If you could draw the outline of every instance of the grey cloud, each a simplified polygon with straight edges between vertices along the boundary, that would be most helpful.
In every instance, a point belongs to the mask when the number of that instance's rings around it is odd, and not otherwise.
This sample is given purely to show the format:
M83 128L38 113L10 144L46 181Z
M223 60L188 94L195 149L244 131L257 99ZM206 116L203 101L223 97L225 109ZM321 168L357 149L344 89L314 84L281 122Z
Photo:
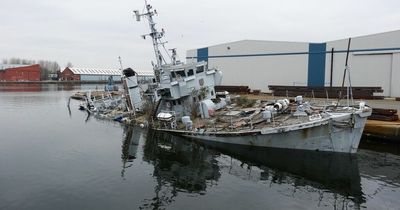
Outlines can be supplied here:
M293 0L272 1L268 0L240 0L236 1L218 0L189 1L185 0L148 0L157 10L160 15L156 17L157 27L166 29L166 38L169 42L167 48L177 47L181 60L185 57L185 50L227 42L246 39L290 41L324 41L338 39L347 37L400 29L400 16L398 12L400 2L393 0L347 0L328 1L312 0L299 1ZM146 22L135 22L131 13L135 9L143 10L145 1L137 0L118 0L114 1L102 0L3 0L0 9L0 58L15 57L21 57L35 59L50 59L58 61L61 66L70 61L76 66L91 67L118 67L118 55L123 58L124 66L132 66L141 70L151 70L150 60L154 58L150 40L142 40L139 36L148 32Z

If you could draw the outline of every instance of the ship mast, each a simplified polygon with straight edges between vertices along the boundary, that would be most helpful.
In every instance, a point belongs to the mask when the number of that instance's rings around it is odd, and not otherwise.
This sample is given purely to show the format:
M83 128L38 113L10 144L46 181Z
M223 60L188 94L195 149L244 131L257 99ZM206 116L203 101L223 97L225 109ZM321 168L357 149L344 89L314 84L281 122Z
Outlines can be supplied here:
M164 35L164 31L162 28L161 32L158 31L155 26L156 24L153 19L153 16L157 14L157 11L152 9L152 7L149 3L148 5L146 0L145 1L146 12L142 14L140 14L138 10L134 10L134 13L137 21L140 21L141 17L143 16L147 18L149 24L150 32L149 34L142 35L142 36L145 40L146 36L150 36L152 39L153 46L156 59L157 62L155 66L153 63L153 67L155 75L157 82L160 82L159 77L161 69L162 64L166 62L160 50L160 46L164 47L164 44L167 42L162 42L161 39Z

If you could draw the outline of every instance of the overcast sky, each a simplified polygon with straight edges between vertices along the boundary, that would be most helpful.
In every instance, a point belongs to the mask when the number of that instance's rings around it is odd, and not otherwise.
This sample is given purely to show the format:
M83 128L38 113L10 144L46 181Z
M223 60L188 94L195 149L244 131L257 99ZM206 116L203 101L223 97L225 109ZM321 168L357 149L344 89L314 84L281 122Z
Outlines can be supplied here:
M186 50L245 39L289 41L321 42L400 29L400 0L394 0L283 0L195 0L147 0L159 12L155 19L159 29L165 28L168 48L178 48L178 54L181 60L185 59ZM0 59L15 57L38 60L40 59L56 61L63 67L70 61L76 67L119 68L118 56L122 57L123 66L142 71L151 71L150 61L154 58L150 39L144 40L139 36L148 32L147 23L134 21L132 10L144 11L144 1L140 0L1 0L0 11Z

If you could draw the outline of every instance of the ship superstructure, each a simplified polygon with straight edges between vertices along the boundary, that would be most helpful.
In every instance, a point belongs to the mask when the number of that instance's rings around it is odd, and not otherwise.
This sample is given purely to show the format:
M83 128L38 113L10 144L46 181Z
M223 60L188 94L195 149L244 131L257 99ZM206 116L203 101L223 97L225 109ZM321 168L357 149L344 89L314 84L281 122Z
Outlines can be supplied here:
M207 61L201 61L193 63L183 63L177 59L176 49L166 50L165 45L167 43L162 40L165 34L164 28L159 32L152 17L158 13L153 9L151 5L146 3L144 14L136 10L134 12L137 22L144 18L148 20L150 30L149 34L142 35L143 38L150 37L153 45L156 63L152 61L155 78L155 83L151 85L153 94L152 100L157 103L157 116L160 112L159 118L168 121L171 114L173 118L179 118L188 115L200 115L204 117L208 117L208 108L203 104L210 104L209 101L216 98L216 94L214 88L217 85L221 84L222 78L222 72L215 68L209 68Z

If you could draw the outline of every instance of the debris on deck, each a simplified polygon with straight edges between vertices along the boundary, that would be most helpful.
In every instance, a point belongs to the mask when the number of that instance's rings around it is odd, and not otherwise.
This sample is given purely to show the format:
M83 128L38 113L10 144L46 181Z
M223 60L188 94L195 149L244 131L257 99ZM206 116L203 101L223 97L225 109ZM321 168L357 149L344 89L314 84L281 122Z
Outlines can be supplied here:
M114 96L121 96L122 94L122 92L118 91L104 91L92 90L94 91L90 91L91 97L93 97L93 99L98 99L105 96L109 95ZM88 93L89 93L89 91L87 92L77 92L69 98L71 98L73 99L85 101Z
M126 96L123 92L117 91L89 91L85 92L77 92L69 98L82 101L78 109L86 111L91 114L101 119L106 119L115 121L126 124L135 124L148 125L144 114L138 110L134 111L135 110L130 109L127 103Z

